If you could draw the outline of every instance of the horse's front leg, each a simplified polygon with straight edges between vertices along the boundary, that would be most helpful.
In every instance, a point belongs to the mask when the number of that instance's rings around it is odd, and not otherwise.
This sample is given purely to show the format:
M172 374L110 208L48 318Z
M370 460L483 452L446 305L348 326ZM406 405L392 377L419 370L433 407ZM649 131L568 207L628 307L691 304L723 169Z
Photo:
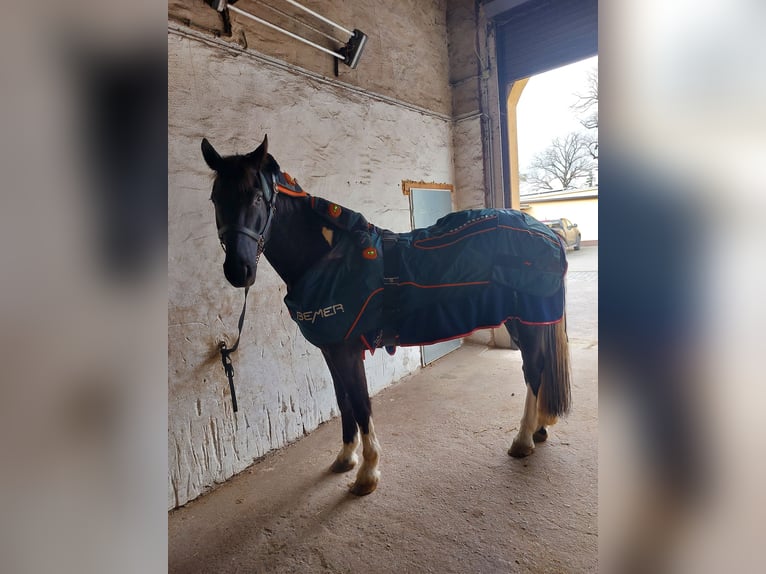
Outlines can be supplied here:
M341 344L321 348L331 373L342 418L344 444L332 468L338 472L351 469L357 461L355 451L359 441L357 430L357 425L361 433L363 462L358 471L355 482L351 488L351 492L361 496L373 492L377 487L380 475L378 468L380 449L375 433L371 415L371 408L361 350L357 345ZM353 417L349 416L349 410Z
M331 366L331 372L334 382L336 397L340 411L342 423L342 435L343 445L331 467L332 472L341 473L349 471L357 465L358 461L357 449L360 442L357 423L354 417L353 410L350 399L344 388L338 382L338 378Z

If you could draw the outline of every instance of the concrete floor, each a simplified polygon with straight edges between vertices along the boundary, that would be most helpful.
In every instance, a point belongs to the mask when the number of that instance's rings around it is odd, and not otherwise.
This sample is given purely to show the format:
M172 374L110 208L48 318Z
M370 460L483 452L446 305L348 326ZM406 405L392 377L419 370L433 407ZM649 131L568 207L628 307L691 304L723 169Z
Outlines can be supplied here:
M327 471L342 442L339 420L333 420L293 445L269 455L221 487L169 514L169 571L180 573L276 572L419 573L490 573L499 572L566 573L597 572L597 353L597 247L584 247L580 252L569 251L568 322L573 368L573 410L569 417L552 428L550 438L527 459L513 459L506 454L521 417L525 393L519 352L467 345L373 397L375 427L383 450L380 487L373 494L359 499L346 492L354 474L334 475Z

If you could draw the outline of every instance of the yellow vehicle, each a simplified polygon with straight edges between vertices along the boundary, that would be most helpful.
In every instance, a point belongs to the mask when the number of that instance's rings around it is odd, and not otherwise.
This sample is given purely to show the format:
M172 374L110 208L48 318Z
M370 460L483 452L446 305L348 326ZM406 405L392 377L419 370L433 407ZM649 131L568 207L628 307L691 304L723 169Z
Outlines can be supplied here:
M573 223L569 220L565 218L560 218L558 219L540 221L558 234L563 240L567 248L572 247L576 250L580 250L581 242L581 234L576 223Z

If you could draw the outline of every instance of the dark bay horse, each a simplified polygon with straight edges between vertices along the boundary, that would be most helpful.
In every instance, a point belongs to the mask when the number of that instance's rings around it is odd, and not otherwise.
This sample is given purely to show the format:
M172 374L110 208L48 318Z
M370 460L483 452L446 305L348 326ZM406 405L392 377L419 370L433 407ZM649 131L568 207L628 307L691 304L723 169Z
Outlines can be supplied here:
M268 142L265 137L261 146L246 155L220 156L205 138L202 142L202 153L207 164L215 173L212 196L220 241L225 249L224 275L231 285L238 288L250 287L254 283L259 258L262 252L287 286L288 298L304 286L306 276L321 260L332 266L336 252L343 245L354 245L359 261L370 260L372 264L385 259L386 246L406 235L388 233L389 243L370 243L368 230L380 231L358 214L306 194L279 166L267 150ZM342 303L332 305L312 307L310 312L290 309L293 318L310 341L319 347L330 370L341 415L343 446L330 468L335 472L346 472L358 465L357 446L362 443L362 462L351 490L355 495L366 495L376 490L380 475L378 468L380 449L374 429L363 361L364 352L378 347L434 342L433 338L417 341L418 336L403 342L397 334L392 340L383 329L372 344L364 334L344 337L338 340L315 335L310 329L317 321L338 316L345 310ZM562 285L547 299L560 310L555 320L531 322L507 313L492 325L478 320L460 333L449 334L448 339L463 335L477 328L504 324L521 352L527 391L524 411L519 430L508 452L516 458L532 454L536 443L547 439L547 428L570 409L570 376L568 344L565 329L563 275L567 268L563 249L554 238L557 265L563 266L551 274ZM500 215L541 225L527 216L510 210L484 210L469 218L454 230L442 234L428 235L428 230L420 230L420 254L434 253L429 260L420 261L415 267L430 266L438 255L434 241L460 249L461 241L455 239L459 230L473 230L469 235L480 235L486 225ZM523 241L535 240L529 249L552 250L547 232L506 227ZM542 267L534 258L507 255L513 282L530 268ZM473 306L482 318L487 303L482 298L489 288L486 281L462 283L476 295ZM371 290L361 309L368 309L371 300L386 300L389 296L385 287ZM398 308L406 303L407 293L402 282L394 299ZM331 279L346 288L343 272L350 268L345 263ZM410 281L410 285L430 295L438 290ZM502 291L518 302L527 296L520 291ZM540 307L538 298L528 297L531 307ZM351 328L360 328L361 310ZM352 276L356 282L359 271L352 267ZM429 323L418 317L418 324Z

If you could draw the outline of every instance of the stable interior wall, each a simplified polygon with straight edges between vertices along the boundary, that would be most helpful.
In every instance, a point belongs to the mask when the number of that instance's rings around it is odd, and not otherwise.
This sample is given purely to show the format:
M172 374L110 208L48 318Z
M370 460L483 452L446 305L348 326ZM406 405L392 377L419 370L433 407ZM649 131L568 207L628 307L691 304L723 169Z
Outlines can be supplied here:
M456 207L480 207L485 196L481 169L481 121L474 108L462 120L453 122L454 86L477 81L458 82L461 69L450 69L453 34L447 32L447 3L411 1L345 3L338 0L310 6L336 21L364 30L371 36L357 71L341 68L341 77L333 78L329 57L272 35L257 26L235 22L231 39L211 32L220 17L201 2L171 2L168 39L169 275L169 436L168 507L180 506L245 468L268 451L288 444L337 414L332 382L319 350L305 341L282 303L286 288L263 258L250 297L240 349L234 356L239 413L234 414L217 348L220 340L233 342L243 294L225 281L210 196L212 177L200 154L200 140L206 136L223 155L252 151L268 133L270 153L308 191L364 213L374 224L397 231L410 230L409 199L401 193L402 179L458 184ZM400 348L393 358L380 351L365 359L371 394L419 368L419 350ZM476 61L464 63L476 75Z
M480 16L474 3L461 0L450 0L448 4L447 17L449 48L449 78L452 95L453 141L455 168L455 184L456 194L454 206L456 210L482 208L489 204L486 197L484 155L482 132L486 116L482 114L481 83L487 64L482 64L477 35L477 20Z
M358 67L353 70L341 64L338 68L338 82L364 89L384 98L390 98L447 116L451 115L452 93L448 80L449 59L447 48L447 0L301 0L301 4L350 30L357 28L367 34L368 40ZM169 19L172 24L202 32L209 37L219 37L240 47L297 66L306 71L335 80L333 57L265 26L232 12L231 17L231 36L226 36L222 17L202 0L168 0ZM337 51L348 39L344 33L279 0L258 1L241 0L236 7L307 38L323 46ZM473 0L449 2L473 6ZM304 21L317 31L298 23L295 19ZM322 34L340 39L334 43ZM279 13L287 13L295 20Z

